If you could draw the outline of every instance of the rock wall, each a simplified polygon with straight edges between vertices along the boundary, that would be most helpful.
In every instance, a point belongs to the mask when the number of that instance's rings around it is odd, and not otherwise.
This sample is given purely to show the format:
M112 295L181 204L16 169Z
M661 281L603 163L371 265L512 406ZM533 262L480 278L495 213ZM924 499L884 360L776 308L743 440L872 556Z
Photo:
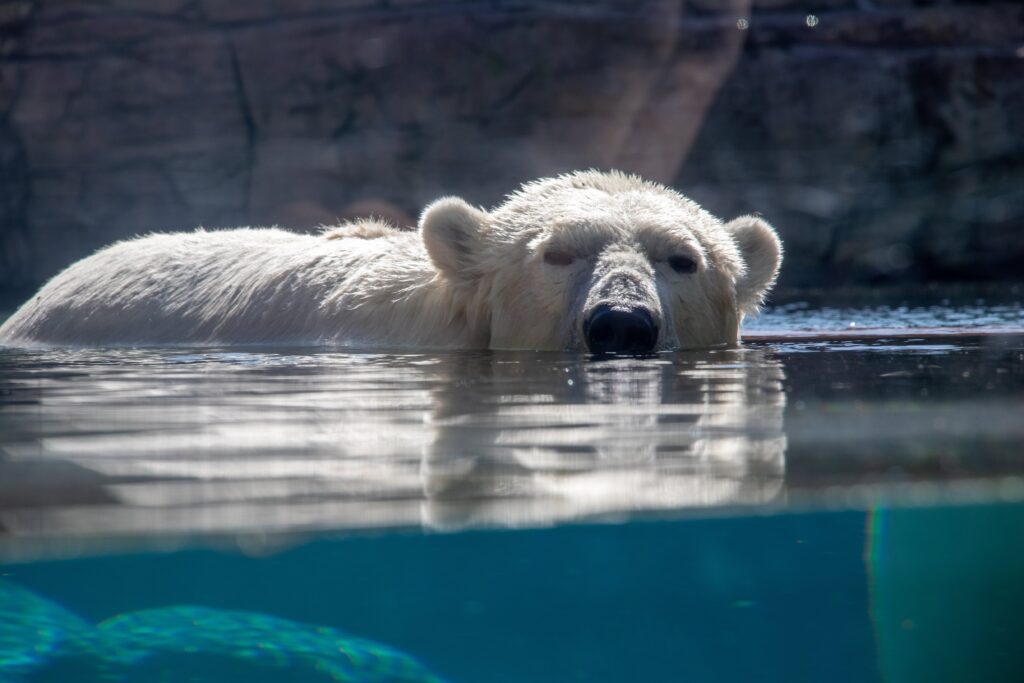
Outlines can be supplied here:
M676 182L700 201L722 214L759 210L778 224L787 242L785 283L793 285L960 280L1024 279L1024 3L945 3L904 0L816 3L827 8L815 13L789 11L790 6L811 4L777 1L778 11L753 14L743 54L707 116L696 144Z
M595 2L384 0L238 0L0 1L0 288L33 287L72 261L113 240L148 231L275 223L300 230L373 211L407 223L427 201L450 192L490 205L523 180L580 167L619 167L676 185L723 216L758 210L780 227L789 251L783 284L812 285L857 282L1021 277L1024 249L1024 6L1016 2L981 4L900 0L651 0Z

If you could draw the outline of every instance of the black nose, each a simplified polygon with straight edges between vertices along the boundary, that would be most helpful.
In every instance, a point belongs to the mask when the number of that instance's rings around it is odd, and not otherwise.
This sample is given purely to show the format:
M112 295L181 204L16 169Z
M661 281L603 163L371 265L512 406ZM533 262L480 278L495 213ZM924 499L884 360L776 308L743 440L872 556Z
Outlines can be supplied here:
M648 353L653 351L657 342L658 330L650 313L642 308L619 309L606 305L596 307L586 322L584 332L589 350L594 353Z

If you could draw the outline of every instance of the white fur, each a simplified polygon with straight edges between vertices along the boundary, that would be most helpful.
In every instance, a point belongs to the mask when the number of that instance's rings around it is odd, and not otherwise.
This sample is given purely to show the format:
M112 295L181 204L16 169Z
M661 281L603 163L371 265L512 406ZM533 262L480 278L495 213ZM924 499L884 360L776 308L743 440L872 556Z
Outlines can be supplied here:
M244 229L151 235L118 243L82 260L55 277L0 328L0 341L10 344L322 343L415 348L583 348L581 333L584 318L598 303L637 303L649 308L659 324L658 349L736 344L742 314L756 308L777 273L782 250L773 230L760 219L745 217L726 225L671 189L624 174L586 171L528 183L490 214L453 197L437 201L424 212L418 233L374 225L343 226L313 237L275 229ZM700 264L695 274L675 274L665 260L683 252ZM558 249L574 255L570 265L552 265L543 260L544 249Z
M777 276L782 256L782 246L771 226L757 216L742 216L727 223L726 227L732 234L745 265L744 273L736 283L737 300L742 310L749 312L755 310L762 304L764 296L774 283Z

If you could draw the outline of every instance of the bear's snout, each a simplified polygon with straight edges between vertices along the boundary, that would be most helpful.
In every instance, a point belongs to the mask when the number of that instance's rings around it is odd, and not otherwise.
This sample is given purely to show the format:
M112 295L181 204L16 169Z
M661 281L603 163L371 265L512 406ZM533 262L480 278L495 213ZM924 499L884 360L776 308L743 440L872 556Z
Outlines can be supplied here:
M594 353L634 353L639 354L652 352L657 344L658 329L651 312L641 307L621 308L603 304L595 308L584 324L584 334L588 349Z

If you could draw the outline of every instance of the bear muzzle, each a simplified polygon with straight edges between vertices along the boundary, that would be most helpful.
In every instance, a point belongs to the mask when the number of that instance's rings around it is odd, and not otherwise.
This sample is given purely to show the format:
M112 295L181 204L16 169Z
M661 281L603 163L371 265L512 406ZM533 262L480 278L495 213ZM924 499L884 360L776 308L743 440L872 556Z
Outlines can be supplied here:
M614 306L607 304L602 304L595 307L584 322L584 337L589 351L593 353L619 353L644 354L653 352L658 342L658 326L650 311L640 306Z

